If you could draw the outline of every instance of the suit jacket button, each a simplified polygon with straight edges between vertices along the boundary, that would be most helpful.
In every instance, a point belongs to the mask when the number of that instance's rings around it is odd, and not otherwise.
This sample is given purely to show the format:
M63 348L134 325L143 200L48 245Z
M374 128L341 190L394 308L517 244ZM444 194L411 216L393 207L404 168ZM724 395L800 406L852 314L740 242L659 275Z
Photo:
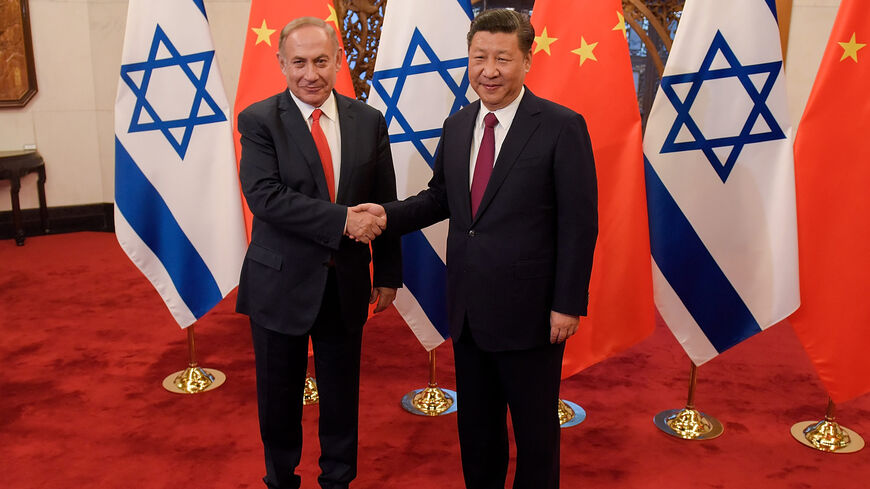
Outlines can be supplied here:
M475 237L476 235L476 234L475 230L469 230L468 232L468 236L471 237Z

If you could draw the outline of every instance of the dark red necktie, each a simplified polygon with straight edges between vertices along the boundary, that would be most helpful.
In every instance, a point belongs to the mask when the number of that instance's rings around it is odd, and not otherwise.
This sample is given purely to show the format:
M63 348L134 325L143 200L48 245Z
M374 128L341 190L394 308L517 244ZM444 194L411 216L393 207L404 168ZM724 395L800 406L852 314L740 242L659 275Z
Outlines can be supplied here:
M494 126L499 122L494 113L490 112L484 118L485 129L477 157L470 191L471 197L471 208L472 216L476 215L478 209L493 169L495 152L495 145Z
M321 109L315 109L312 114L312 118L311 133L318 151L324 172L326 180L329 195L332 202L335 202L335 182L333 164L328 142L319 122L320 117L322 113Z

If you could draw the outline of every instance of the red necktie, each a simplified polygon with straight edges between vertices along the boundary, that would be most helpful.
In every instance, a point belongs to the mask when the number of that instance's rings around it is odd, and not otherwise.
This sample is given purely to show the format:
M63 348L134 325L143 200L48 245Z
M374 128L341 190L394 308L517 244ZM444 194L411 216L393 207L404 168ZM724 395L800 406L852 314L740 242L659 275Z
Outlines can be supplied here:
M475 216L481 201L489 179L491 175L494 163L495 147L494 126L499 122L494 113L490 112L484 118L485 129L477 157L471 187L471 206L472 216Z
M321 109L315 109L312 114L312 118L311 133L319 154L327 184L330 201L335 202L335 182L333 164L328 142L319 122L320 117L322 113Z

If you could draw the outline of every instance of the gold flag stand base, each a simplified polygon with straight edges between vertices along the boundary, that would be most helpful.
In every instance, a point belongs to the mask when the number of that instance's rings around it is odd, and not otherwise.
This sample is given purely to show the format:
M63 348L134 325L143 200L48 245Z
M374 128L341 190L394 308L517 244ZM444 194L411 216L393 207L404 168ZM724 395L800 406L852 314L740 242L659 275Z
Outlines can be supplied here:
M864 448L865 443L862 437L852 430L841 426L835 422L834 413L835 405L830 398L825 419L821 421L806 421L797 423L791 427L791 434L797 441L804 445L817 450L831 453L844 454L857 452Z
M669 435L688 440L704 440L716 438L722 434L724 430L723 426L718 420L699 411L687 407L683 409L668 410L658 413L654 418L654 424L660 429Z
M226 379L226 375L218 370L212 369L205 369L198 366L195 353L195 343L194 326L189 326L187 330L189 353L189 366L184 370L173 373L168 376L164 379L162 384L165 389L170 392L184 394L195 394L215 389L224 383Z
M687 440L708 440L720 436L724 430L722 424L714 418L694 409L694 398L697 375L697 367L693 362L690 374L690 380L688 400L685 408L681 409L667 410L654 415L654 424L664 432L672 436Z
M568 428L582 423L586 418L586 413L584 409L575 403L561 399L559 398L557 412L560 425L561 428Z
M306 377L304 390L303 395L303 405L311 405L319 403L319 395L315 378L310 375L310 373L306 373Z
M167 390L174 393L189 394L194 394L215 389L224 383L226 379L226 375L220 371L213 369L204 369L193 364L186 369L169 375L163 381L163 387Z
M457 409L456 396L456 392L446 389L441 389L437 384L435 375L436 361L435 350L429 351L429 359L430 379L427 387L423 389L418 389L410 392L403 396L401 403L402 407L407 411L413 414L423 416L439 416L454 413Z

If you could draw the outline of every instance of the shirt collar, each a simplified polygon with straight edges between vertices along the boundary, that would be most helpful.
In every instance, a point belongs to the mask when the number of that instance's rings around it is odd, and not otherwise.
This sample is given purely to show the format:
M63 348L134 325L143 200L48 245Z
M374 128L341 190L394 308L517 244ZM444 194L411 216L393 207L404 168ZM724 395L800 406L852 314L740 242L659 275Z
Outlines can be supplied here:
M329 96L320 107L315 107L304 102L297 98L293 92L288 89L288 91L302 114L304 120L308 120L315 109L320 108L324 115L333 122L337 122L337 105L334 93L330 92Z
M518 109L518 107L525 92L525 87L523 86L520 92L512 102L506 106L494 111L489 111L482 103L476 119L476 127L483 127L485 115L491 112L495 114L501 126L506 127L510 125Z

